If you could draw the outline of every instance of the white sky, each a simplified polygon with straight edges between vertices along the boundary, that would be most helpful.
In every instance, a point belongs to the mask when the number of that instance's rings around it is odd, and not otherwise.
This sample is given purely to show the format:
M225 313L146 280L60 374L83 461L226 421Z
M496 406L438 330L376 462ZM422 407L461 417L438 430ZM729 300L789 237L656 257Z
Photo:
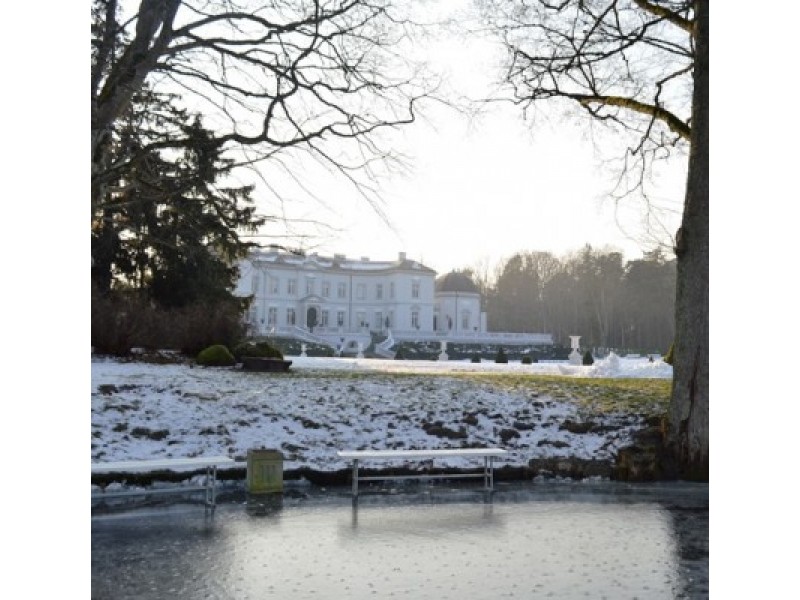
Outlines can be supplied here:
M307 232L314 236L299 243L307 249L325 254L339 253L378 260L393 259L400 250L442 273L460 267L493 265L521 250L548 250L559 256L590 243L595 247L612 246L624 252L627 258L638 258L645 249L641 244L643 207L639 202L625 204L618 211L608 196L614 183L604 161L620 156L619 148L608 147L613 142L597 128L590 130L585 119L575 120L551 110L548 120L538 114L535 128L523 121L520 107L495 103L475 119L440 105L429 106L424 119L402 129L393 147L409 157L408 172L380 181L386 223L353 188L327 178L305 177L304 181L322 201L307 200L287 180L281 185L270 175L271 184L287 200L281 208L289 218L322 221L332 229L291 225L291 232ZM471 38L469 42L452 36L416 45L434 70L445 73L454 92L472 97L486 97L492 93L503 51L492 41ZM676 210L665 225L670 235L677 229L685 182L685 159L676 160L656 187L658 200ZM275 201L261 196L261 211L276 214ZM277 223L263 230L273 235L286 231L283 223ZM298 239L268 240L297 246ZM454 8L468 4L470 0L447 3Z

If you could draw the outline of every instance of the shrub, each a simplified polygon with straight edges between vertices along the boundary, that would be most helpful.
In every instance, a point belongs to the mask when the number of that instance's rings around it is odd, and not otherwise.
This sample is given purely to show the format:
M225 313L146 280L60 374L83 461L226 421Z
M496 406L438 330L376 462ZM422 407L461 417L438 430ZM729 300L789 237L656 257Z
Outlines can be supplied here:
M130 349L137 344L137 335L141 329L139 321L142 314L132 298L126 297L118 297L111 294L101 294L93 284L91 302L91 344L96 352L103 354L111 354L117 356L126 356L130 354Z
M527 355L522 357L521 362L523 364L531 364L532 362L532 358L529 356Z
M396 352L394 358L396 360L402 360L406 359L404 351L402 347L399 347Z
M480 363L481 361L481 357L479 356L475 356L471 357L471 362L474 363Z
M186 355L194 355L203 349L216 344L222 344L229 348L233 346L244 337L244 326L241 319L241 309L235 302L217 302L219 303L198 304L171 311L165 315L172 322L167 327L173 337L173 343L168 346L180 348Z
M670 346L666 354L663 358L663 361L668 364L672 365L673 364L674 356L674 341Z
M177 309L166 309L155 305L144 295L135 291L113 290L104 294L92 286L92 305L91 342L96 352L124 356L129 355L131 347L140 347L152 350L177 349L189 356L194 356L203 349L215 344L224 344L230 348L243 337L244 327L241 319L242 309L240 301L226 300L210 303L201 303Z
M594 363L594 359L592 355L590 350L587 350L584 355L583 358L582 362L584 366L589 366L593 364Z
M273 346L266 342L259 342L255 344L256 352L259 352L255 355L268 358L274 358L282 360L284 357L283 353L277 348Z
M281 351L270 344L266 342L245 342L238 345L234 348L233 354L237 362L241 362L243 356L263 358L274 358L282 360L284 357Z
M503 348L501 347L500 347L495 358L495 363L508 363L508 358Z
M231 366L235 365L236 361L233 355L226 346L219 344L203 349L197 356L197 363L204 366Z

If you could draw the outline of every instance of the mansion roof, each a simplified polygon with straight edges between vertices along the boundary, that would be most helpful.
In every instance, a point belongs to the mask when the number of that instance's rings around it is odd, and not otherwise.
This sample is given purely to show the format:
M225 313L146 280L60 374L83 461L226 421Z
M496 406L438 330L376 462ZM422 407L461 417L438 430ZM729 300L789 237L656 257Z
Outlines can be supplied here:
M412 272L435 276L436 272L432 269L416 261L407 259L404 253L400 253L396 261L372 261L367 258L355 259L349 259L342 255L335 255L331 257L320 256L315 253L310 255L289 253L270 250L254 251L248 258L254 265L267 267L271 265L289 268L296 268L306 270L316 270L339 273L380 274L399 272Z

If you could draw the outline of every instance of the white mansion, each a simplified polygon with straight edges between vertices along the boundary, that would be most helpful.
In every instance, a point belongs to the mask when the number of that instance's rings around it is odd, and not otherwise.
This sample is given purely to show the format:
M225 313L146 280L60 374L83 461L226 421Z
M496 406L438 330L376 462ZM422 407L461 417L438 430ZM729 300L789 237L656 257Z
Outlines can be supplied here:
M395 261L352 260L338 254L330 258L316 255L298 255L272 250L258 250L239 263L240 275L235 294L242 297L252 296L248 319L252 335L279 335L323 343L338 349L351 350L368 346L373 339L380 340L378 350L387 353L394 343L406 340L545 345L553 343L550 334L490 333L486 331L486 313L481 311L481 299L479 291L469 278L459 273L450 273L437 280L435 271L400 254Z

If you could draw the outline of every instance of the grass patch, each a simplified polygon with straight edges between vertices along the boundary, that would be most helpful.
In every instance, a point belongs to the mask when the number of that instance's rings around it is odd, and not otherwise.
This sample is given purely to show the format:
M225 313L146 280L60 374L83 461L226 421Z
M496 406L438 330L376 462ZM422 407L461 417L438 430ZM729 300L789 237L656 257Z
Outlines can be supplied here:
M667 413L671 390L671 379L619 378L578 378L543 375L510 374L498 373L457 374L458 375L497 385L506 389L549 396L556 400L575 402L582 408L596 414L604 414L618 412L654 415Z
M598 414L625 413L643 415L661 415L667 413L671 391L671 379L630 378L578 378L549 375L539 375L512 373L419 373L397 372L351 372L335 370L319 370L300 373L294 372L289 377L348 380L357 381L376 379L403 381L420 380L433 380L433 386L437 378L464 379L527 395L535 394L544 400L548 397L554 400L575 403L588 414Z

